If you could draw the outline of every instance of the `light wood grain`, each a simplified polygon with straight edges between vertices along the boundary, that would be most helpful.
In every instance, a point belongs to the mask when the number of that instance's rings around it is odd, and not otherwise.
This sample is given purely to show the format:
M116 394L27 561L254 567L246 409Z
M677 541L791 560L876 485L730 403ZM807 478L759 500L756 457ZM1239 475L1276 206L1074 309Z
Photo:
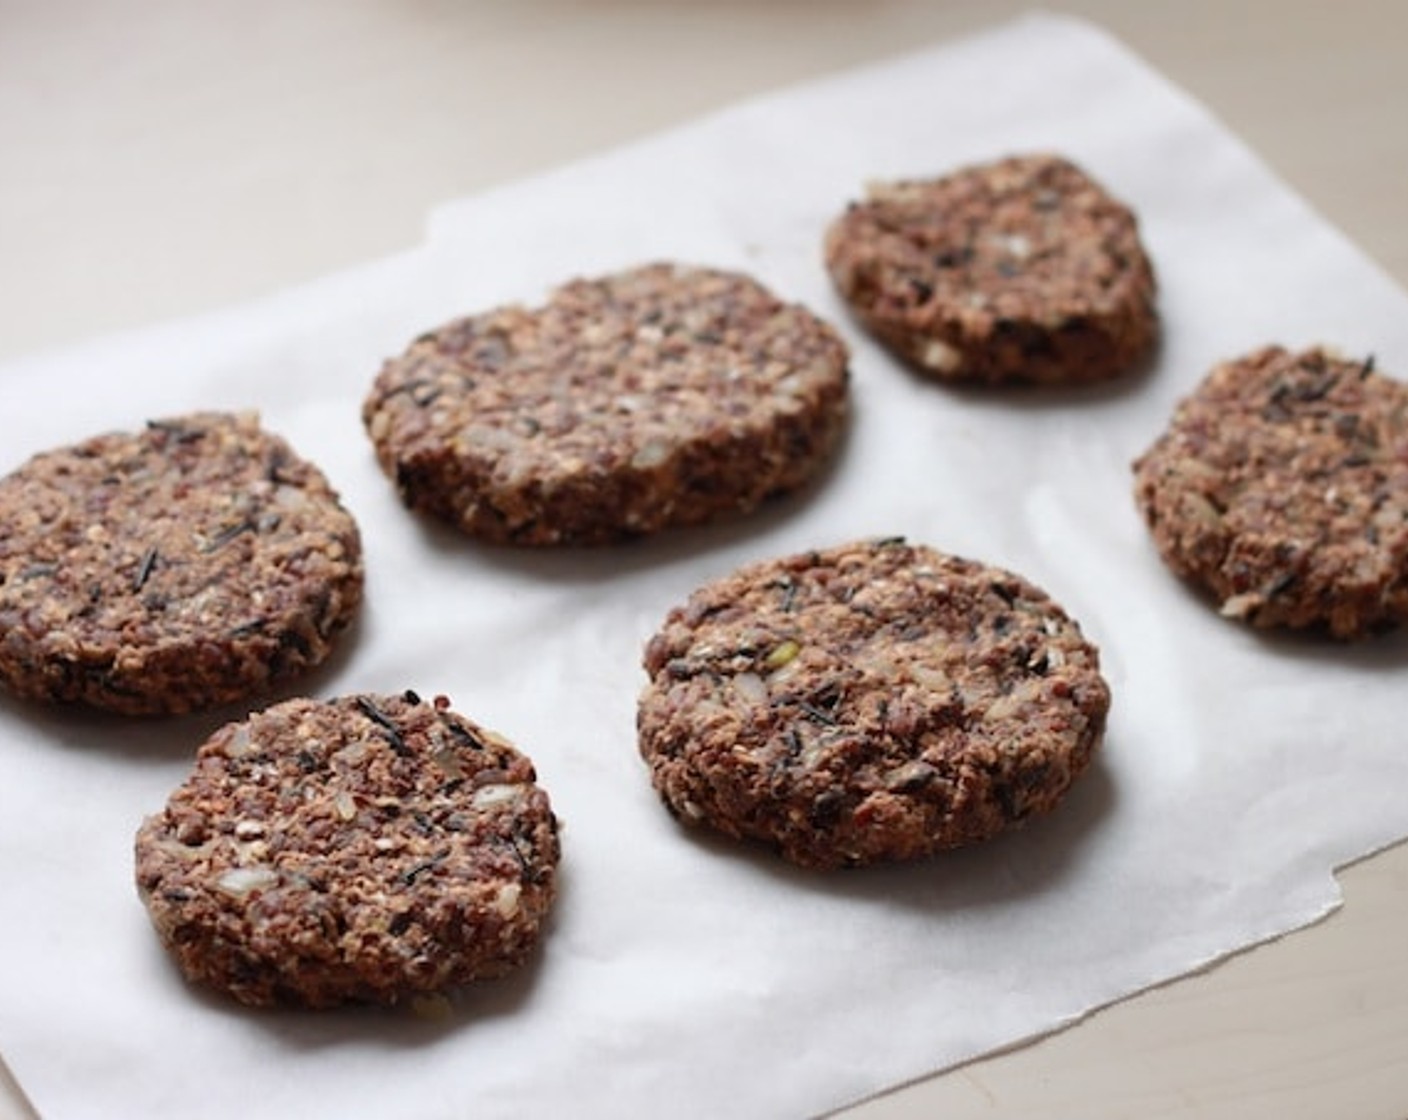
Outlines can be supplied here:
M0 0L0 358L244 300L414 243L433 204L590 154L750 95L985 27L1021 10L1013 3L564 0L515 4L442 0L206 0ZM1321 925L1105 1011L1063 1033L868 1103L855 1114L867 1117L1404 1117L1408 1107L1408 849L1395 849L1345 872L1346 908ZM1305 196L1402 283L1408 283L1408 74L1408 4L1252 0L1131 3L1085 0L1064 7L1101 23L1219 114ZM23 1115L21 1101L0 1077L0 1114Z

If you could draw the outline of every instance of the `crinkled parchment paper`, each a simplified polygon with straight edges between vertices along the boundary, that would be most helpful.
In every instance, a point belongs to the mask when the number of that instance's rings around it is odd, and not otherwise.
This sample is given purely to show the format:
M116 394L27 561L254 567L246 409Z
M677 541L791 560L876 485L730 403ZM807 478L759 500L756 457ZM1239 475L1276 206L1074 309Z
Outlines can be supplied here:
M131 885L131 834L183 776L195 745L232 711L173 721L127 721L0 702L0 1050L46 1117L782 1115L818 1112L1075 1020L1093 1008L1315 919L1338 904L1331 868L1408 834L1408 754L1401 741L1403 638L1346 647L1257 635L1219 618L1161 567L1131 502L1129 464L1209 364L1266 342L1331 342L1408 376L1408 299L1195 104L1098 31L1066 20L1035 16L981 36L752 102L623 150L438 210L425 246L247 306L8 365L0 374L5 470L41 448L198 407L252 408L328 472L365 531L370 599L359 627L305 689L321 696L362 689L441 693L530 752L565 824L564 888L543 954L520 976L464 993L445 1022L392 1013L251 1013L186 988L160 950ZM748 560L872 534L898 534L1018 569L1058 597L1100 645L1116 701L1102 758L1056 814L985 846L916 865L833 875L803 874L764 854L682 832L659 805L635 752L633 722L642 642L694 585ZM742 268L841 325L854 348L855 425L836 467L813 491L737 523L609 551L555 554L483 549L406 513L374 465L358 405L382 359L448 316L510 300L535 300L560 279L661 257ZM822 227L867 178L933 174L969 161L1037 147L1067 152L1136 208L1159 273L1166 342L1146 375L1077 393L962 393L921 382L860 336L829 289L818 259Z

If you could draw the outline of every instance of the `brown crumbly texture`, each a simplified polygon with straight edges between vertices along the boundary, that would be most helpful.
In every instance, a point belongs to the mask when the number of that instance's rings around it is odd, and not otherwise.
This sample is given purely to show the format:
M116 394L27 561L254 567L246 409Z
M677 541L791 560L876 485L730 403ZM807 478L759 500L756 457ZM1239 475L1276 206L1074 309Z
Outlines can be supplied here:
M1373 371L1372 360L1348 360L1317 348L1294 354L1277 346L1217 366L1178 407L1165 433L1134 463L1136 500L1164 560L1174 572L1211 592L1224 615L1260 627L1311 628L1345 640L1360 637L1408 621L1408 385Z
M281 439L261 430L254 414L199 413L149 423L142 432L104 434L77 445L37 455L0 482L0 678L15 694L29 699L83 703L126 714L176 713L206 708L258 693L321 662L358 608L364 584L358 528L323 475Z
M875 336L927 375L943 381L977 383L1079 384L1106 380L1131 369L1150 351L1158 334L1154 273L1140 241L1135 216L1072 163L1052 155L1031 155L968 168L940 178L876 184L831 225L825 240L826 264L838 291Z
M1095 650L1072 620L1045 593L1010 572L893 540L857 543L746 567L695 592L647 645L644 662L650 681L638 704L639 747L664 802L680 820L767 843L796 864L821 869L909 859L982 840L1056 804L1089 762L1102 736L1110 699Z
M798 488L816 474L839 440L848 412L848 352L836 333L802 307L783 303L745 275L659 263L607 277L567 283L540 308L507 307L462 319L420 337L405 354L385 365L364 405L363 418L381 464L408 506L432 514L487 542L523 545L596 545L749 511L767 498Z
M172 795L164 811L145 820L136 837L136 884L161 940L189 980L218 989L246 1004L327 1007L349 1003L387 1004L440 994L470 981L500 976L520 966L534 950L555 892L559 847L557 823L529 759L503 739L450 710L443 696L430 704L409 693L399 696L354 695L327 702L294 699L224 727L199 749L192 775Z

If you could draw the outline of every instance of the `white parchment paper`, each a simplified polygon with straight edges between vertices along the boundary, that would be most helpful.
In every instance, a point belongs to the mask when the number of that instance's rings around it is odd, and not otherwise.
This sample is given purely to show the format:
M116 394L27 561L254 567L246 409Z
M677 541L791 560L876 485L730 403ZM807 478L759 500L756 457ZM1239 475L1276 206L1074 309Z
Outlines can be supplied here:
M1034 16L986 35L766 98L583 164L441 208L424 247L241 308L11 364L0 372L5 470L45 447L198 407L254 408L333 478L365 532L370 597L360 626L304 690L323 696L359 689L440 692L529 751L565 825L562 894L542 957L520 976L467 992L443 1023L386 1013L251 1013L186 988L161 952L132 887L131 835L183 776L196 744L234 711L172 721L128 721L0 701L0 1048L45 1117L795 1116L824 1110L1075 1020L1093 1008L1315 919L1338 903L1331 868L1408 834L1400 690L1408 649L1403 637L1347 647L1256 635L1221 619L1162 569L1131 502L1129 464L1211 362L1269 342L1330 342L1408 375L1408 299L1195 104L1102 34L1068 20ZM1061 600L1100 645L1116 701L1102 758L1056 814L988 845L917 865L824 876L794 871L768 855L680 831L660 806L635 751L633 723L642 642L694 585L753 559L872 534L898 534L1018 569ZM560 279L662 257L743 268L839 324L854 347L855 424L840 460L819 487L736 525L683 533L629 548L580 554L486 550L404 512L375 465L357 413L381 359L452 314L538 297ZM1097 390L1008 394L955 392L916 379L858 334L829 289L818 260L821 229L867 178L935 174L961 163L1039 147L1069 153L1137 209L1159 274L1166 341L1148 374Z

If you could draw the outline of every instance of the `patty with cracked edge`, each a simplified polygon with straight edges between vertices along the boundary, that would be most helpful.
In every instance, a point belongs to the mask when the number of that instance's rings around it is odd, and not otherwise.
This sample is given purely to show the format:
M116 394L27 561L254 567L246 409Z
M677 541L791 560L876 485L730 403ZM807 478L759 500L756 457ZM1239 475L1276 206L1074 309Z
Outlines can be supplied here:
M870 332L925 375L947 383L1070 385L1107 380L1134 368L1151 350L1158 336L1154 273L1140 238L1135 214L1075 165L1060 156L1040 154L1011 157L958 170L940 178L876 183L828 227L824 248L826 264L837 290Z

